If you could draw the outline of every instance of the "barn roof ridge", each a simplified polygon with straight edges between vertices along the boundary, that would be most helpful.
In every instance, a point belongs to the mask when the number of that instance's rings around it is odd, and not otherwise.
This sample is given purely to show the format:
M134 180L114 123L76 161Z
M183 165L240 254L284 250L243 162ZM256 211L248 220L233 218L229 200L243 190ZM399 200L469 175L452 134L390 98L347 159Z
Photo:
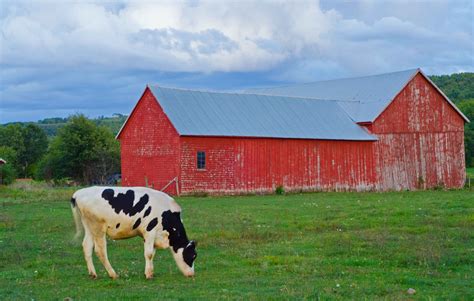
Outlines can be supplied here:
M336 140L367 141L377 140L377 138L355 123L346 112L337 102L326 100L316 101L312 99L297 98L292 97L259 95L240 93L211 92L161 87L156 85L147 86L180 136L211 136L273 138Z
M277 95L257 93L249 93L242 91L226 91L207 89L195 89L176 87L172 87L164 85L158 84L147 84L148 87L160 88L174 90L192 92L208 93L219 94L242 95L268 96L269 97L279 97L299 99L309 100L314 101L314 100L319 101L345 102L345 100L329 99L324 99L308 97L296 96Z
M355 122L373 122L389 105L395 98L417 74L421 74L445 99L466 122L470 121L455 105L423 72L420 68L392 72L359 77L353 77L310 82L305 83L281 86L263 88L249 89L244 92L251 93L259 93L267 95L298 96L303 96L308 98L333 100L337 101Z
M281 88L292 87L296 85L299 86L310 85L314 83L319 83L337 81L346 80L357 79L370 78L377 77L385 75L389 75L406 72L411 72L416 73L414 72L420 71L420 68L411 68L409 69L396 71L384 73L379 73L370 75L358 76L350 76L338 78L328 79L298 83L288 84L276 86L272 86L256 88L248 89L244 91L250 91L271 88Z

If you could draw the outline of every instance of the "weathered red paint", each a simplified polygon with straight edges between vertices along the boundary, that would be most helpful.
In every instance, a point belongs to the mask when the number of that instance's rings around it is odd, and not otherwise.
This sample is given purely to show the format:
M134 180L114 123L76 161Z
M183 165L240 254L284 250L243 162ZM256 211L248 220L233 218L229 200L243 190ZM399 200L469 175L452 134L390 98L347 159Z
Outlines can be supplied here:
M151 186L157 189L161 189L175 177L179 175L179 171L180 137L149 89L147 88L136 106L132 112L120 134L121 154L122 184L125 186ZM176 185L170 185L166 192L176 194Z
M374 188L375 176L371 142L328 141L314 140L251 138L233 138L183 137L181 141L181 192L188 193L195 191L204 191L220 193L269 192L274 191L277 186L281 185L290 190L370 190ZM196 152L206 150L207 161L206 171L196 170Z
M148 185L160 190L176 177L179 184L173 183L165 191L172 194L180 193L187 194L200 191L231 194L255 192L272 192L279 184L290 190L384 190L423 189L441 185L452 188L463 186L465 173L463 135L464 120L432 85L419 72L374 122L361 124L380 139L375 142L233 137L202 137L180 136L171 123L150 90L147 88L120 134L122 158L122 183L126 186L139 186ZM197 170L197 151L206 151L206 170Z
M459 188L463 186L465 179L464 139L464 120L436 89L422 74L418 73L395 98L382 114L381 113L369 128L380 140L374 144L375 148L377 179L377 189L384 190L423 189L434 187L438 185L451 188Z

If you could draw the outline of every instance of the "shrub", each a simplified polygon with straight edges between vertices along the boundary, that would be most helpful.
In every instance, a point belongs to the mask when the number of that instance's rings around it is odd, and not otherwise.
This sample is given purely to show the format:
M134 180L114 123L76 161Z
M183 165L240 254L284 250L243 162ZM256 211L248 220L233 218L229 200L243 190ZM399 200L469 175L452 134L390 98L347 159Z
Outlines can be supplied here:
M283 195L285 194L285 190L283 186L281 185L280 185L276 187L275 192L278 195Z
M191 195L191 196L196 197L208 197L208 193L204 191L194 191Z

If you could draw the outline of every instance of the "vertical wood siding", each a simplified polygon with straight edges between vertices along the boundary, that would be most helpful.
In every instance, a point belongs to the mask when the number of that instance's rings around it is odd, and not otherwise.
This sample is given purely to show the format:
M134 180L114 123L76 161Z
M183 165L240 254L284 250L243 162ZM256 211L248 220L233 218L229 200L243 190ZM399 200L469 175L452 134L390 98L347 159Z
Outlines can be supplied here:
M277 186L282 185L288 190L387 190L424 189L442 185L449 188L462 187L465 179L464 140L464 121L439 93L422 75L418 74L372 124L363 125L379 138L377 142L309 140L232 137L180 137L150 91L146 89L119 137L121 144L123 186L143 186L147 183L157 189L161 189L174 178L178 176L180 193L188 193L204 191L212 193L230 193L273 192ZM197 151L206 151L206 170L197 170ZM173 184L165 192L177 194L177 186Z
M431 188L439 185L451 188L458 188L463 186L465 178L464 137L464 120L446 101L443 97L422 75L418 74L403 90L368 129L378 137L379 141L374 144L375 149L378 190L385 190L422 189Z
M119 138L121 143L121 155L122 185L127 186L149 186L160 190L175 177L179 177L179 136L150 91L147 88L129 119ZM172 184L164 191L168 193L176 194L176 185Z
M277 186L282 185L288 190L370 190L374 188L376 178L372 150L372 142L328 141L312 140L249 138L233 138L183 137L181 143L181 192L188 193L199 191L222 193L273 192ZM206 151L206 171L198 170L196 164L198 151Z

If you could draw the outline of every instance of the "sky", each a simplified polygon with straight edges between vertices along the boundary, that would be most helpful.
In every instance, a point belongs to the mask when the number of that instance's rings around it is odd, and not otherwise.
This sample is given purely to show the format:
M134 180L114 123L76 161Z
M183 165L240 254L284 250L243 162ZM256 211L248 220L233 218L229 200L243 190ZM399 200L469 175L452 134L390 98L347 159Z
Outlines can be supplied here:
M354 1L130 1L42 1L0 0L0 123L16 121L32 121L52 117L66 117L80 112L90 117L109 116L115 113L129 114L148 84L195 89L234 91L255 87L263 87L405 70L420 67L426 74L446 74L474 71L474 16L472 0L432 1L401 0L397 1L366 0Z

